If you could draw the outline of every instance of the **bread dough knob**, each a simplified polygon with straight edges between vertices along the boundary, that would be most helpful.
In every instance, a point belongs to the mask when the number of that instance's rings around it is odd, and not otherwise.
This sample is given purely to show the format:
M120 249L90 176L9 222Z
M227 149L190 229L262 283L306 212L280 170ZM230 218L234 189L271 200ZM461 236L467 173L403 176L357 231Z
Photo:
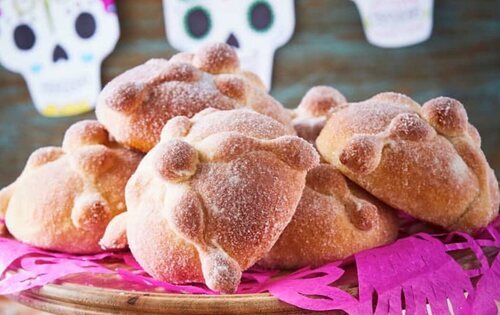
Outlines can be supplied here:
M342 151L339 157L339 161L350 170L353 172L361 174L368 174L375 170L380 163L383 144L380 140L373 136L358 135L353 137Z
M203 274L207 285L210 289L218 291L225 294L230 294L235 292L240 282L242 272L238 263L219 248L209 248L208 252L201 252L202 268Z
M92 194L88 193L89 194L83 194L76 199L71 215L71 219L75 227L85 229L90 231L95 230L99 225L105 224L109 221L105 219L110 213L106 203L101 196L97 193Z
M468 118L464 106L457 100L446 97L440 97L429 100L425 103L422 108L423 115L432 126L439 132L447 136L457 136L465 134L468 128Z
M154 160L153 165L160 176L169 181L183 181L188 179L196 173L198 161L198 155L196 149L189 144L181 140L173 139L159 144L154 155Z
M395 117L391 122L389 129L390 136L397 139L413 141L424 141L435 135L434 130L422 119L418 115L414 113L403 113Z

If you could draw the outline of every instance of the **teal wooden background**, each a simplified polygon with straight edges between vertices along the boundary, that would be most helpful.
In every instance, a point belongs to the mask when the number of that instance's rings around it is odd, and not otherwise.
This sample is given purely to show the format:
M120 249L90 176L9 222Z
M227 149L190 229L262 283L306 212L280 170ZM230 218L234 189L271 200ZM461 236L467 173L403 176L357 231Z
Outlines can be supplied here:
M381 49L366 43L355 4L348 0L296 0L297 23L295 34L291 41L276 53L273 95L288 107L295 107L309 87L319 84L328 84L336 87L351 100L362 100L382 91L397 91L405 93L422 102L430 98L442 95L454 97L462 101L467 107L470 121L478 127L483 139L483 148L493 168L500 172L500 0L436 0L433 35L429 41L415 46L401 49ZM31 151L40 146L59 144L65 129L72 123L81 119L93 117L91 114L68 118L44 118L36 113L23 80L19 75L0 69L0 187L12 181L18 175ZM152 57L168 57L176 52L166 43L160 0L135 1L131 0L117 0L122 34L116 50L103 64L103 82L107 82L119 73Z

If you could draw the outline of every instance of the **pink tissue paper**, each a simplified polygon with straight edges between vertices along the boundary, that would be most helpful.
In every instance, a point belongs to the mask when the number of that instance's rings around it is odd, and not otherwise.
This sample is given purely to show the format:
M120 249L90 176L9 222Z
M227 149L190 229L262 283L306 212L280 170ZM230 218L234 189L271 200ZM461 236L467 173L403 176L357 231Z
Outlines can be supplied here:
M432 314L449 314L451 309L454 314L497 314L496 301L500 301L500 220L498 219L487 228L472 235L458 232L436 234L422 233L407 235L412 229L412 220L404 224L400 234L406 236L389 245L364 251L354 255L355 270L352 266L352 259L330 263L318 268L303 268L294 272L286 273L274 270L266 270L255 266L245 272L237 293L244 294L268 292L278 299L303 309L316 311L343 310L350 314L401 314L403 309L408 314L423 314L431 310ZM159 288L169 293L204 294L209 295L216 294L202 284L177 285L155 280L142 270L129 252L107 253L81 256L51 252L35 248L6 237L0 237L0 295L12 294L51 283L68 276L83 273L117 274L123 282L135 284L134 288L154 289ZM356 271L359 296L354 296L345 290L346 285L336 285L349 268ZM453 252L468 250L475 259L472 269L465 269L454 257ZM119 263L113 265L110 261Z

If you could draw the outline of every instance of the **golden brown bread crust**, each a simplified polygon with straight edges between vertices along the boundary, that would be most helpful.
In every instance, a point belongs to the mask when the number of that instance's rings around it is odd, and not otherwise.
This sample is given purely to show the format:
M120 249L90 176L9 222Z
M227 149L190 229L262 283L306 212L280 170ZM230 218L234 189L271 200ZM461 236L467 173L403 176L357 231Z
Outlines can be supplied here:
M270 249L292 217L301 195L307 170L318 163L319 157L311 144L291 134L287 127L268 117L246 109L223 111L208 109L190 118L180 116L170 120L163 129L161 141L145 157L125 188L128 211L127 237L131 251L143 268L155 278L175 283L204 282L212 289L226 293L234 292L240 280L241 272L255 263ZM103 246L113 245L112 235L119 235L119 222L113 221L102 242Z
M296 131L298 136L303 138L312 143L314 143L320 132L323 128L331 114L335 111L347 105L347 99L337 90L328 86L314 86L303 97L298 107L292 113L293 118L292 122Z
M14 183L13 183L1 189L0 190L0 235L4 235L8 232L6 227L5 224L5 213L7 209L9 201L11 197L14 190Z
M5 213L6 226L14 237L26 243L46 249L72 253L95 253L101 250L98 243L109 221L116 215L126 210L125 203L124 189L127 181L142 158L141 154L121 147L110 139L105 128L96 121L81 121L71 126L66 132L62 147L47 147L39 149L32 153L22 173L14 183L0 191L0 213Z
M388 243L396 239L398 231L397 217L392 209L378 201L346 178L330 164L321 164L308 172L306 183L303 194L293 218L271 250L258 264L269 268L294 269L306 266L319 266L329 262L346 258L360 251Z
M120 75L107 84L99 96L96 112L98 120L107 127L111 135L121 143L144 152L149 151L159 140L161 130L167 121L176 116L191 116L204 109L210 107L224 110L247 107L273 118L292 129L290 113L278 102L268 94L259 79L253 74L240 70L236 52L228 45L220 43L204 45L196 54L182 53L173 56L170 60L162 59L153 59Z
M407 96L395 93L382 93L364 102L354 103L334 113L317 139L316 144L323 158L335 166L344 174L376 197L395 208L399 208L420 219L440 225L451 230L463 230L467 231L486 226L498 214L499 200L498 183L481 150L479 135L473 126L469 124L466 112L461 103L451 98L441 97L428 101L422 107Z

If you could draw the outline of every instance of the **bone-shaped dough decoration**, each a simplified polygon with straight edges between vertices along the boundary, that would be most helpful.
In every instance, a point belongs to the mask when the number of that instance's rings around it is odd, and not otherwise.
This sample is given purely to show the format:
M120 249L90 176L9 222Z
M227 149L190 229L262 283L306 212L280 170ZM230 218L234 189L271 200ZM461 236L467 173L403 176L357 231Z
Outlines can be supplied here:
M234 49L228 45L220 43L203 45L196 54L182 53L173 56L170 60L162 59L153 59L120 75L107 84L99 96L96 114L99 121L107 127L113 137L119 142L147 153L159 140L161 131L166 122L177 116L192 116L204 109L211 107L224 110L246 107L273 118L292 129L290 112L267 93L262 83L254 74L240 70L238 58Z
M398 231L397 217L392 209L374 198L349 180L332 165L323 163L308 172L305 189L293 218L271 250L259 263L266 267L284 269L295 269L307 266L320 266L326 263L346 258L360 251L392 242L397 237Z
M288 128L271 118L246 109L222 111L207 108L192 118L178 117L170 120L163 129L161 141L148 153L127 185L126 192L128 207L126 233L131 251L143 268L156 278L176 283L205 282L211 289L226 293L234 292L239 284L242 271L254 264L268 251L290 220L299 201L305 182L306 172L320 161L318 155L312 146L304 140L292 135ZM110 225L101 243L105 247L116 247L123 232L122 219L117 217Z
M121 147L109 138L107 130L98 121L81 121L71 126L66 132L62 147L47 147L36 150L30 156L22 173L15 182L0 191L0 213L5 213L5 223L8 230L14 237L26 243L42 248L72 253L92 253L101 251L98 241L102 236L109 221L116 215L126 210L124 195L125 184L142 158L141 154Z
M363 102L350 104L346 107L334 113L317 139L316 144L323 158L334 165L347 176L378 198L391 206L403 210L416 217L442 226L452 230L471 230L486 226L498 214L499 198L498 182L480 147L480 138L476 129L469 123L465 109L459 101L445 97L434 98L421 106L407 96L395 93L383 93Z

